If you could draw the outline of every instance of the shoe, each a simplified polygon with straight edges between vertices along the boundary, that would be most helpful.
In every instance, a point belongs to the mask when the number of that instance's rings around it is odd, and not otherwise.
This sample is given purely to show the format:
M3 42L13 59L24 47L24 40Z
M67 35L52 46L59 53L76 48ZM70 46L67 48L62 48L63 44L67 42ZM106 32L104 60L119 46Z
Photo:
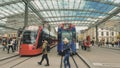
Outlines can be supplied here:
M44 65L47 66L49 66L49 64Z
M38 62L39 65L41 65L41 62Z

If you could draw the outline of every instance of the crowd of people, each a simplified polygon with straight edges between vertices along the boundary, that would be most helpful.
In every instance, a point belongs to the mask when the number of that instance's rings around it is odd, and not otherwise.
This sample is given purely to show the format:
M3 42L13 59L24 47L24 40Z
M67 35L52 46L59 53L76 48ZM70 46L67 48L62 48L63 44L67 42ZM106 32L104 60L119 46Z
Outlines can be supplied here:
M16 52L14 51L18 50L18 43L15 37L8 37L10 38L6 37L3 37L1 42L3 47L3 51L5 51L6 50L9 55L11 49L12 52Z
M115 41L111 41L111 42L107 40L105 43L105 40L100 40L98 43L98 47L106 46L107 47L111 47L109 46L114 47L120 47L120 40Z

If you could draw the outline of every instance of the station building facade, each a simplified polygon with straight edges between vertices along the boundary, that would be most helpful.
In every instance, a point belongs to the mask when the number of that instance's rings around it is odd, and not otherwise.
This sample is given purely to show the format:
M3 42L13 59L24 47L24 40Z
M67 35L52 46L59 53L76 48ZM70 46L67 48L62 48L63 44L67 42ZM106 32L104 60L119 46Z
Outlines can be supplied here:
M98 28L98 41L103 40L105 41L103 42L113 42L118 41L117 37L120 33L120 32L113 31L111 30L107 30L102 28ZM91 40L97 41L96 40L96 28L91 28L91 29L83 31L82 33L81 31L81 35L80 33L78 38L80 39L78 40L82 40L86 39L86 36L90 36Z

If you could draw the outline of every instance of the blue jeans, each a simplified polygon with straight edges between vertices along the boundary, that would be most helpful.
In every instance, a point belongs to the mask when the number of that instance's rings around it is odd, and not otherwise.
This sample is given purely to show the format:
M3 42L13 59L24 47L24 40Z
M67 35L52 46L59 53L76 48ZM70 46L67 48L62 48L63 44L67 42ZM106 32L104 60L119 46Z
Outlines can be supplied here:
M64 59L64 68L67 68L68 65L68 68L72 68L70 66L69 58L70 54L65 54Z

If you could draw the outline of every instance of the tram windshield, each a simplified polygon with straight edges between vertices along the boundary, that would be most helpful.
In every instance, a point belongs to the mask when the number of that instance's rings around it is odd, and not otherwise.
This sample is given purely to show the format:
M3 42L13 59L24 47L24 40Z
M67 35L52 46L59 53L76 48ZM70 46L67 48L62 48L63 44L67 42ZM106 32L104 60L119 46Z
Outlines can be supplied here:
M62 31L62 40L65 38L67 38L71 43L72 39L72 32L70 31Z
M22 42L24 44L30 44L35 43L37 35L37 31L26 31L23 33Z

